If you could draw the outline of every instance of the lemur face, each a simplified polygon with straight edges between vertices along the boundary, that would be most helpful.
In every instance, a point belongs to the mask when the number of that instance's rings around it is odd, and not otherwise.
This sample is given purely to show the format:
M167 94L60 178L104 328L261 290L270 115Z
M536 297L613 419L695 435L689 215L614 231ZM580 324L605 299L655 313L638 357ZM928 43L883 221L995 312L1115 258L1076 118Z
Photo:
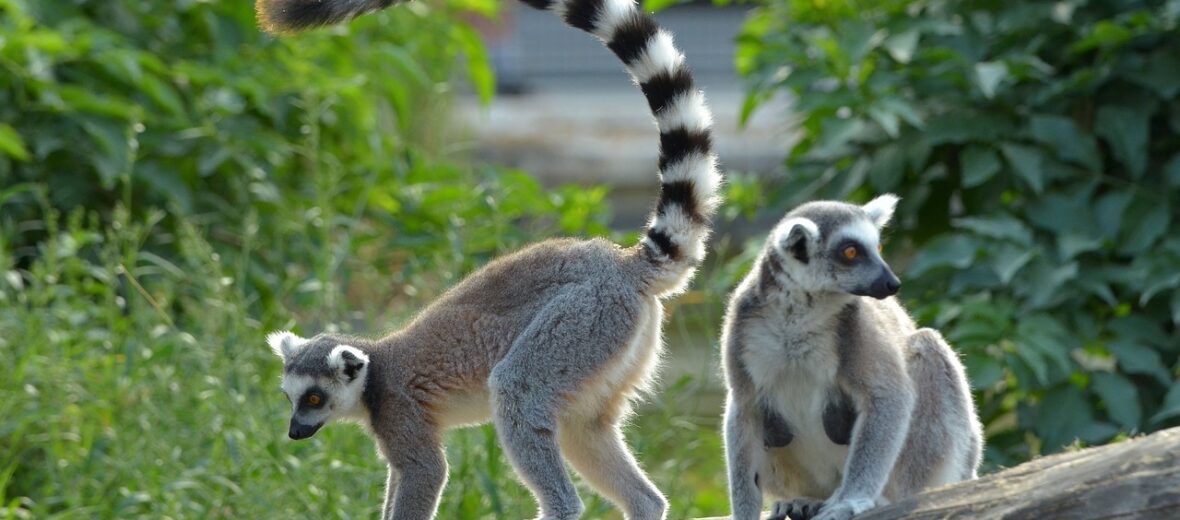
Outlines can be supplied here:
M884 299L897 293L901 283L880 255L880 232L890 219L898 198L892 195L883 195L862 206L836 202L815 202L806 204L789 213L772 233L770 254L775 254L783 272L777 275L790 286L795 286L809 292L826 293L840 293Z
M315 434L322 426L335 419L355 417L364 410L360 403L367 374L369 359L365 353L355 347L341 343L329 337L321 336L305 339L288 332L276 332L268 335L268 341L273 351L284 360L284 369L281 390L293 406L289 429L289 438L297 440L308 438Z

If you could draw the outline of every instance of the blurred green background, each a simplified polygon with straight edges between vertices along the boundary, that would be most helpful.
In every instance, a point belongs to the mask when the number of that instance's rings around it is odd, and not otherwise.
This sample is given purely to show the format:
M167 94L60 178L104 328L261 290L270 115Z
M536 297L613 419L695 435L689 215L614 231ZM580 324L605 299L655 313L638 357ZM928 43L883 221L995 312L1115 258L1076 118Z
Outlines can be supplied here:
M629 244L636 237L608 230L607 187L546 189L526 173L466 159L447 113L459 88L490 99L495 84L482 44L463 13L496 11L491 0L420 1L343 26L281 41L258 33L249 2L182 0L0 0L0 359L0 518L371 518L379 509L385 472L369 441L357 428L334 426L305 443L285 439L287 404L277 391L280 366L261 339L275 328L379 333L394 328L455 281L497 254L544 237L607 235ZM738 38L735 66L749 82L746 116L775 95L795 98L792 120L802 131L781 177L731 176L721 225L734 229L816 197L863 201L884 190L903 195L886 253L906 281L904 297L921 323L943 329L968 366L988 436L986 470L1017 464L1031 457L1180 424L1180 13L1180 1L845 1L759 0ZM629 442L672 504L671 519L727 513L716 380L716 336L726 293L742 277L761 241L720 237L695 289L670 306L669 358L702 360L663 382L628 428ZM449 435L450 480L440 509L450 518L526 518L536 511L486 427ZM606 502L585 491L589 518L619 517Z

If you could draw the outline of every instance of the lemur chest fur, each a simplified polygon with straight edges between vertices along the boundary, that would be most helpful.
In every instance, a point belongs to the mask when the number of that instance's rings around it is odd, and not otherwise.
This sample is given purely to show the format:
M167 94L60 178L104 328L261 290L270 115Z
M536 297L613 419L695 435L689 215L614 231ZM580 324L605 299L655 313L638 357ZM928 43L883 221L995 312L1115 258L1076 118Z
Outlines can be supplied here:
M808 444L825 442L841 446L849 445L856 416L855 406L849 396L840 388L838 377L840 359L835 328L822 325L827 320L807 320L788 317L780 321L766 319L747 322L745 328L744 365L759 390L764 416L764 443L767 448L781 448L798 439Z

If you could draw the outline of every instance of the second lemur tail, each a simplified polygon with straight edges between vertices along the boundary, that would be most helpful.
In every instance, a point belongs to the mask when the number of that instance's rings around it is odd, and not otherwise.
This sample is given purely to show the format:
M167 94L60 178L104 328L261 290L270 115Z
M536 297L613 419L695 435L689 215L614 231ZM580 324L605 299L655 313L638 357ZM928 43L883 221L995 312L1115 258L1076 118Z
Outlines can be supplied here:
M711 128L712 115L705 103L703 93L694 87L692 76L670 34L660 28L650 16L640 10L633 0L521 0L534 8L552 11L569 25L594 35L618 56L642 91L657 122L660 133L659 170L661 185L658 201L642 241L642 252L656 268L654 278L670 290L681 287L704 257L712 217L719 202L718 192L721 179L712 150ZM365 13L388 7L399 0L258 0L256 6L260 23L265 30L278 33L291 32L345 21Z

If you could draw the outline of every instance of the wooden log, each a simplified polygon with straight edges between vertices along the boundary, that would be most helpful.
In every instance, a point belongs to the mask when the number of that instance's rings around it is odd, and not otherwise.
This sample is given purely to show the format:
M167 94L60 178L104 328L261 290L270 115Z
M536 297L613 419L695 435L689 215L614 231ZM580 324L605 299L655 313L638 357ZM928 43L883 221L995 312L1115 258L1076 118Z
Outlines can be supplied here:
M927 519L1107 519L1180 519L1180 427L1118 443L1048 456L974 480L933 489L886 506L876 508L858 516L856 520Z

